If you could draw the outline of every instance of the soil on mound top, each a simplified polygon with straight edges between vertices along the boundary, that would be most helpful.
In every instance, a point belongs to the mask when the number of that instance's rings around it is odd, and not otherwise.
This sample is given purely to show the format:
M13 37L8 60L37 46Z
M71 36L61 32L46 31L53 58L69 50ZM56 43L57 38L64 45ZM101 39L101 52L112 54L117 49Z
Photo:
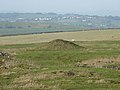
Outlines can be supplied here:
M82 48L82 47L72 42L60 39L55 39L57 40L50 41L47 46L48 46L49 49L60 50L73 49L77 49Z

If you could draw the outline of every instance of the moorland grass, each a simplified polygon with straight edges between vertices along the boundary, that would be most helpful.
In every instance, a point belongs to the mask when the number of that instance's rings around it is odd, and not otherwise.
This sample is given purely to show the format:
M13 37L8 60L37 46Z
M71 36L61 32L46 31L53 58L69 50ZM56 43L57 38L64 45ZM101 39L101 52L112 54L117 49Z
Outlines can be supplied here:
M54 46L55 48L56 49L50 47L44 48L45 45L49 45L49 42L45 43L29 44L18 44L10 45L0 46L0 50L8 52L11 55L10 60L6 59L6 62L2 64L6 64L9 62L9 67L6 68L6 66L0 68L0 89L3 90L107 90L119 90L120 88L120 71L115 69L103 67L89 67L86 65L81 65L83 61L84 62L95 60L108 60L111 59L118 60L120 56L120 41L83 41L79 42L71 42L76 44L74 45L78 45L85 48L81 49L75 48L66 48L68 49L63 48L64 44L59 50L58 45L59 47L62 45L57 43L58 47ZM116 65L107 64L109 65L106 66L112 67ZM119 64L117 64L117 67L119 67ZM2 60L3 58L4 57L0 57ZM70 46L71 47L71 43Z

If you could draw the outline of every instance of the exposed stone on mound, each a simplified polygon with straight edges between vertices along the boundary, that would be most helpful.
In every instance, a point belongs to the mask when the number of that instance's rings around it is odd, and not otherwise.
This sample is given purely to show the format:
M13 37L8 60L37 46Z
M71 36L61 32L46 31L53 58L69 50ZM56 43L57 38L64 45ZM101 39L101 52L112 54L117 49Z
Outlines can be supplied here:
M82 48L82 47L72 42L60 39L55 39L57 40L50 41L47 46L48 49L60 50L73 49L77 49Z
M5 52L0 52L0 56L9 56L9 54Z
M2 67L7 68L9 65L11 61L10 60L11 58L9 53L0 51L0 69Z

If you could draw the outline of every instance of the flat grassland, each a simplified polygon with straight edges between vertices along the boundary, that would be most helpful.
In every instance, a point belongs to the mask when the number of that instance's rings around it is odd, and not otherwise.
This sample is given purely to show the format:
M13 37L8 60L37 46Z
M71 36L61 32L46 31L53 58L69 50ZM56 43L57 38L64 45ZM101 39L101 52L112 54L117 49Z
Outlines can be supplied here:
M0 37L0 51L8 53L9 54L5 55L0 54L0 90L120 90L120 30L105 30L101 31L89 31L73 32L53 33L36 35L32 35L14 36ZM74 42L64 41L66 40L72 40ZM58 39L56 40L52 40L54 39ZM65 40L61 40L61 39L65 39ZM61 38L59 39L56 38Z
M0 37L0 45L11 44L24 44L35 43L46 42L56 39L62 39L71 41L71 40L75 41L73 40L78 41L95 41L110 40L120 40L120 30L116 29L118 30L96 30L84 31L68 32L52 33L37 34L27 35L11 36Z

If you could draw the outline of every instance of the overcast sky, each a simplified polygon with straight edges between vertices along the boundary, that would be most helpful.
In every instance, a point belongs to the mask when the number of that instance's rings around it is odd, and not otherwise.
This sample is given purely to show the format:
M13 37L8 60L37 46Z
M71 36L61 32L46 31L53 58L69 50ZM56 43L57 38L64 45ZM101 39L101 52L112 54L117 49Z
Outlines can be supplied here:
M37 12L41 12L45 13L49 12L62 13L73 13L93 15L109 15L120 16L120 0L0 0L0 12L23 12L21 13L28 12L33 12L33 13Z

